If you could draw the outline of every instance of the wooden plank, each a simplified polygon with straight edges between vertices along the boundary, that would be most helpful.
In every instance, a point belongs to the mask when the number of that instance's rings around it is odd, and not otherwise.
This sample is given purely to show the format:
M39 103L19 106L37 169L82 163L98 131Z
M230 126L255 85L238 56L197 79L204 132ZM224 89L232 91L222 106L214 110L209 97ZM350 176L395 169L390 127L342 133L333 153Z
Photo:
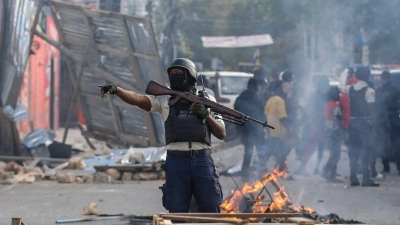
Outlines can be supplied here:
M51 2L53 6L67 9L74 10L78 10L82 7L81 6L67 3L55 1L53 1Z
M122 16L124 19L133 20L136 22L143 23L147 23L145 22L149 20L143 17L140 17L132 15L123 14Z
M172 221L170 220L165 219L163 220L164 224L165 225L172 225Z
M307 218L301 217L291 217L293 218L288 218L288 221L294 222L298 224L299 225L314 225L315 223L315 221Z
M97 49L103 51L110 52L110 53L125 57L128 57L129 54L128 54L127 50L125 50L114 48L108 45L104 44L96 44Z
M157 218L156 223L156 225L160 225L160 224L163 220L163 218Z
M20 218L12 218L12 222L11 225L21 225L22 221L22 219Z
M195 222L193 221L202 222L220 222L232 224L238 224L236 225L248 223L248 221L247 220L237 219L226 219L210 217L200 217L185 215L176 215L164 214L160 214L160 216L164 219L179 220L184 221Z
M157 225L157 219L160 217L157 215L153 215L153 225Z
M15 161L32 160L39 159L40 161L57 162L67 162L68 160L69 159L53 158L47 158L37 157L19 156L6 156L0 155L0 160L11 160Z
M201 216L218 218L219 217L228 217L243 218L247 218L251 217L256 218L279 218L284 217L282 218L289 217L301 217L301 213L238 213L234 214L228 213L168 213L168 215L182 215L187 216L185 215L196 216L202 217ZM167 215L162 213L159 215Z
M228 223L172 223L175 225L231 225ZM296 223L249 223L246 225L293 225ZM360 225L370 225L368 224L357 224ZM335 224L338 225L346 225L344 224Z

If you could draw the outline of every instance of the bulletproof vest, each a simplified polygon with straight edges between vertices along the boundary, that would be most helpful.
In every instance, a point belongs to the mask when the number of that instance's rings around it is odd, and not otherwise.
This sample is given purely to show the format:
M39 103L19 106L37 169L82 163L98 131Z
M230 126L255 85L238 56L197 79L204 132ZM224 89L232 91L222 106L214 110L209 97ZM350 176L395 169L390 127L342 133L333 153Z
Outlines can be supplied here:
M201 119L194 115L189 114L189 107L193 103L182 100L174 105L169 107L169 114L167 119L165 122L165 128L166 144L173 142L188 142L189 149L192 142L200 142L205 143L211 146L211 132L209 127L207 123Z
M350 116L353 117L370 117L368 104L365 98L365 94L368 87L365 87L360 90L356 91L353 86L352 86L349 91L350 105Z

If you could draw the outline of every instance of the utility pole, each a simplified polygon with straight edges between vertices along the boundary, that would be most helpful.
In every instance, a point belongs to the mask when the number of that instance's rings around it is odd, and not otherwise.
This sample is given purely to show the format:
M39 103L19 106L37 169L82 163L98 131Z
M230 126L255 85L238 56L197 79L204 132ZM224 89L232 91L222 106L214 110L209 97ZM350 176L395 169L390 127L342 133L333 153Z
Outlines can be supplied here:
M167 23L162 35L161 42L162 47L161 58L161 62L164 68L167 68L170 63L171 63L173 59L177 57L176 38L177 29L176 25L178 18L179 20L180 11L178 7L177 8L176 0L168 0L167 13Z

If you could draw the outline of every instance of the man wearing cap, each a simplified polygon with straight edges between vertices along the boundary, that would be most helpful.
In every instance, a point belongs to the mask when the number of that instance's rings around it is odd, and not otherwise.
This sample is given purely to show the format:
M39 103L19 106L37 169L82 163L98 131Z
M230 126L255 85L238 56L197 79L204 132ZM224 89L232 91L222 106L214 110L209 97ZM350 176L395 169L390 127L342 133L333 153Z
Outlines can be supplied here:
M166 180L162 188L163 194L163 206L171 213L185 213L189 212L191 198L194 196L199 212L220 213L220 204L223 198L218 173L211 155L211 133L218 139L222 139L226 136L225 126L221 116L213 113L202 104L189 102L185 100L181 100L176 104L172 106L168 105L169 100L175 97L143 95L130 91L125 90L112 84L100 85L102 93L115 94L128 104L137 106L147 111L156 112L161 114L165 122L165 131L167 155L165 166ZM178 58L173 61L167 70L171 89L184 92L189 92L196 95L197 91L196 87L197 73L195 65L192 61L184 58ZM214 96L209 96L210 100L215 101Z

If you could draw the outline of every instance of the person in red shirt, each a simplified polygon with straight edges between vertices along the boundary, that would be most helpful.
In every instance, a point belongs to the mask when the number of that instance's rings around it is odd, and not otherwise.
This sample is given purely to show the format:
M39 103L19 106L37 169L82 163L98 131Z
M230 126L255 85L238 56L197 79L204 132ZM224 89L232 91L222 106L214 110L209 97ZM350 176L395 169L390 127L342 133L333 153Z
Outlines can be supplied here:
M324 107L324 115L325 123L324 130L325 142L328 149L329 149L330 155L328 160L323 168L322 177L331 182L336 181L336 174L337 164L340 159L341 148L342 132L342 112L339 104L340 96L340 92L338 87L330 87L328 94L328 100Z
M350 99L348 95L349 94L341 93L340 94L339 104L342 112L342 123L345 133L344 141L346 146L347 146L348 142L348 133L347 131L350 120ZM357 78L353 77L352 77L348 79L347 83L352 86L353 85L357 83Z

